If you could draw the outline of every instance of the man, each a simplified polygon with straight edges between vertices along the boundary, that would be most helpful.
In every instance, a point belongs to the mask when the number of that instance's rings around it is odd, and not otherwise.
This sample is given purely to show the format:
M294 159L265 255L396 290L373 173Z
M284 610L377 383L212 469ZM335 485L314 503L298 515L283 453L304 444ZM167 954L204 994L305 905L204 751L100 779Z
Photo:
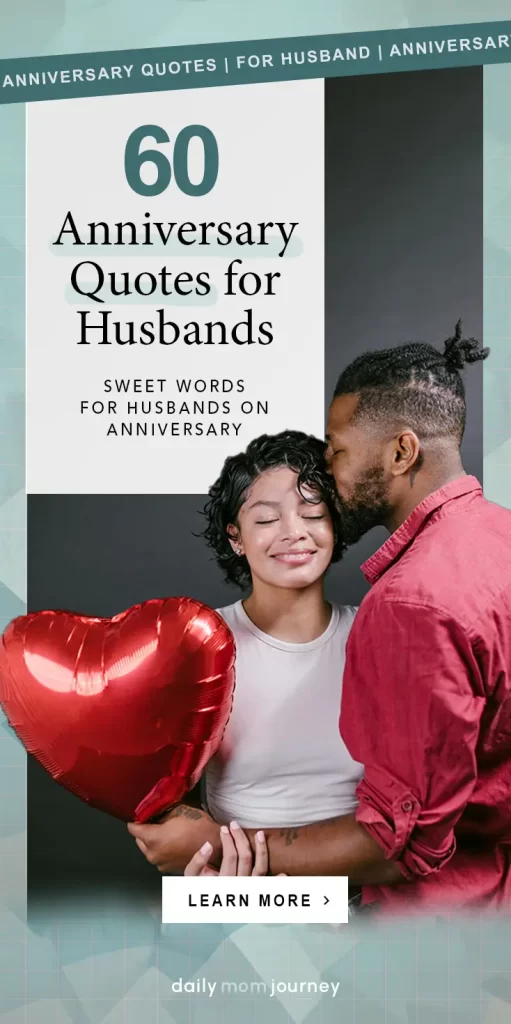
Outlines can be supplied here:
M463 340L459 323L443 354L430 345L410 344L361 356L340 375L328 419L328 462L338 490L340 514L346 539L352 543L377 524L385 525L392 535L362 568L371 586L354 621L347 648L340 730L352 757L366 766L356 813L283 833L266 829L270 871L290 874L345 874L364 887L364 902L375 902L391 910L511 905L511 512L485 501L476 479L465 474L459 451L466 421L464 389L459 370L489 354L474 339ZM144 851L162 870L172 870L180 855L194 853L204 840L210 844L202 856L214 864L220 857L218 826L206 818L197 826L195 851L171 821L137 835Z

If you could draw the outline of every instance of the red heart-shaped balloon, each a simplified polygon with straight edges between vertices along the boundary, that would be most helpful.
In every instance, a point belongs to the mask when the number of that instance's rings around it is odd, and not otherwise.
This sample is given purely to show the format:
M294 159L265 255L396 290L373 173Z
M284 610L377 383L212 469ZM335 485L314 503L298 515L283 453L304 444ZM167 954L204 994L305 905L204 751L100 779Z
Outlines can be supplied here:
M216 612L189 597L150 600L109 619L93 618L61 611L37 612L14 620L4 632L0 646L0 701L8 720L25 746L58 782L90 804L124 820L147 821L178 801L198 780L204 768L220 744L230 714L234 684L235 643L227 625Z

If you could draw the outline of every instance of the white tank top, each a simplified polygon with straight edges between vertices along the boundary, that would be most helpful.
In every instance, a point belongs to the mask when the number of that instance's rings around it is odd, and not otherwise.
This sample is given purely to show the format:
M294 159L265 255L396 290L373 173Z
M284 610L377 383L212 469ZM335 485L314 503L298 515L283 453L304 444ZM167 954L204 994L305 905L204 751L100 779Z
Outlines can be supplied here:
M220 749L206 768L204 792L206 806L216 822L226 823L234 819L247 828L298 826L351 812L356 806L355 789L363 773L363 767L351 758L340 736L338 724L346 640L356 612L355 608L333 606L330 624L320 637L311 642L298 644L283 642L264 633L253 624L240 602L218 610L232 631L236 642L236 684L232 712Z

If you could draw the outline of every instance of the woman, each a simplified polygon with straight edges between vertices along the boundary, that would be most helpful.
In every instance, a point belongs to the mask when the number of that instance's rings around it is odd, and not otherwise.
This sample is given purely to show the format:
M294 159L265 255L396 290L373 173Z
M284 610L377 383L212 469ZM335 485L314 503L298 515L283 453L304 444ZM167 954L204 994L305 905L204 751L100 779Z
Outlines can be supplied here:
M342 544L336 529L335 492L324 467L325 443L299 432L286 431L275 436L263 436L251 442L245 452L227 459L217 482L212 486L205 509L206 525L204 536L227 580L248 591L247 597L219 610L233 632L236 644L236 684L231 715L220 747L203 776L203 811L181 804L160 824L127 826L142 852L162 873L182 873L203 843L200 856L193 861L192 872L209 861L220 823L224 863L227 843L233 857L240 843L247 852L243 828L260 830L255 869L258 874L264 864L265 828L284 830L286 843L293 843L293 828L350 814L356 807L355 790L364 770L351 758L339 735L338 724L346 642L356 609L328 604L324 594L324 578L330 564L342 556ZM243 873L253 870L243 854Z
M207 524L204 536L227 580L249 590L247 597L219 610L234 635L236 646L236 684L232 712L220 749L207 767L202 795L209 814L220 824L238 823L243 828L291 828L353 811L356 805L355 790L363 768L351 758L339 735L338 720L346 642L356 609L329 604L324 595L324 578L330 563L339 559L343 548L336 530L334 489L323 467L324 443L300 432L287 431L275 436L263 436L251 442L244 453L228 458L217 481L211 489L205 511Z

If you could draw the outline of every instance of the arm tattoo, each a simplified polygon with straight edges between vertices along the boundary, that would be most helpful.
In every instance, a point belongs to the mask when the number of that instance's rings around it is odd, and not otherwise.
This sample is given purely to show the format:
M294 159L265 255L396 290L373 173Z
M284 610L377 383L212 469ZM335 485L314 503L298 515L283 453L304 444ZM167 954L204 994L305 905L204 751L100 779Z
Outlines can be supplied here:
M191 820L200 820L203 816L203 812L196 808L191 807L186 805L178 805L175 810L171 812L171 817L176 817L183 816Z
M279 834L281 838L285 838L285 843L286 847L290 846L294 841L298 839L298 831L295 827L295 829L286 829L280 830Z

